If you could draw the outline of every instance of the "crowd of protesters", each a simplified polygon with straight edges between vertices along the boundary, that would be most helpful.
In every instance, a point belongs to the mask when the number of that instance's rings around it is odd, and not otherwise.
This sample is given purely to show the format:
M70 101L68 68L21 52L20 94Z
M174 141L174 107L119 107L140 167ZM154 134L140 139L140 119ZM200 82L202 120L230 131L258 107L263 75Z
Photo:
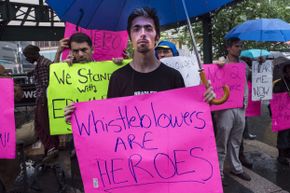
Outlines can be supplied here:
M185 87L184 81L181 75L178 71L163 64L160 60L165 57L173 57L179 55L175 45L171 42L167 41L159 41L160 37L160 31L159 20L154 10L147 8L144 8L133 11L128 19L128 34L134 50L132 61L128 64L115 71L110 78L107 97L111 98L135 95L147 93L153 93L166 90ZM36 46L30 45L25 48L23 53L27 60L32 63L36 63L34 74L36 89L36 98L35 117L33 127L37 137L44 146L45 154L42 161L48 162L54 159L58 155L61 136L51 136L49 132L49 123L46 91L48 86L49 78L49 66L54 62L59 62L61 54L66 47L71 50L69 57L64 61L72 65L75 63L87 63L93 61L93 51L92 40L86 34L80 33L76 33L70 37L60 40L56 56L54 61L50 61L39 54L40 49ZM248 102L248 93L247 82L245 87L243 101L244 106L241 108L228 109L215 112L213 117L215 124L215 133L220 172L222 180L224 186L228 186L223 179L224 173L223 169L226 157L228 156L232 174L246 181L250 181L251 177L243 170L243 165L251 169L253 163L244 156L243 147L243 135L247 138L256 138L247 131L245 133L246 123L245 112ZM218 64L221 67L228 64L242 62L246 63L247 81L250 76L251 60L241 60L240 55L242 48L242 42L237 38L232 38L226 41L226 50L228 54L224 60ZM282 164L289 165L290 151L290 130L278 132L277 147L279 151L278 161ZM283 76L274 85L274 93L285 92L289 92L290 78L290 60L284 59L287 64L283 69ZM0 160L0 179L9 190L11 186L11 179L8 187L7 173L13 165L11 160ZM70 122L71 115L76 108L73 102L66 107L64 112L66 121ZM205 101L209 103L215 96L213 89L210 85L204 94ZM70 147L71 158L75 160L75 151L73 145L73 140L70 140ZM79 174L78 180L75 184L79 190L83 191L82 182ZM0 64L0 76L4 76L4 69Z

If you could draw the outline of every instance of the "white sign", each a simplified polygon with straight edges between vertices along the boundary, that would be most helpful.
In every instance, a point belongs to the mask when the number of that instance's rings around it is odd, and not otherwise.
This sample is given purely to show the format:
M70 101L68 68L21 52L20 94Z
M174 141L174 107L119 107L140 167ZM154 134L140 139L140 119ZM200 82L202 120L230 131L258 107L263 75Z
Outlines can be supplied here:
M185 86L187 87L199 85L200 83L200 79L198 70L199 70L198 64L196 58L192 56L191 57L181 56L175 56L177 57L172 57L162 58L161 61L162 62L168 66L169 66L179 71L181 74L185 82Z
M273 99L272 98L272 78L273 80L272 73L272 65L271 61L267 61L261 64L260 65L257 61L253 61L252 68L252 101L267 100Z

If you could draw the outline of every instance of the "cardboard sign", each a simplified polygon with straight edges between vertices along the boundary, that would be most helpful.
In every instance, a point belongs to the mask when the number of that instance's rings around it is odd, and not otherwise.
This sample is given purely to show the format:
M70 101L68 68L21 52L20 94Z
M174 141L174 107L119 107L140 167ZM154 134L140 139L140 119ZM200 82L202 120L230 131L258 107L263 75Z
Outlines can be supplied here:
M248 105L246 109L246 117L250 117L259 116L261 115L261 101L252 101L252 86L251 82L248 82L248 89L249 93L248 98Z
M13 79L9 78L0 78L0 91L1 89L0 98L0 151L0 159L4 158L7 159L14 159L16 156L16 130L15 126L14 109L14 86Z
M128 36L127 31L121 31L117 32L101 30L90 30L79 27L79 31L76 31L76 26L73 24L66 22L65 33L64 37L69 37L73 34L77 32L82 32L88 35L92 40L92 42L94 50L93 57L95 61L99 61L112 60L112 58L122 57L122 53L127 47L128 40ZM69 53L69 49L65 49L62 55L62 60L66 59Z
M272 65L271 61L267 61L261 64L260 64L256 61L254 61L252 65L252 100L255 101L264 100L268 100L272 99L272 92L273 88L272 79L273 81L272 72Z
M243 107L244 87L245 87L246 79L246 68L244 63L238 63L234 64L225 64L224 67L220 67L216 64L207 64L202 67L204 68L206 75L207 79L211 81L212 85L217 96L217 98L220 98L223 94L223 87L224 85L228 85L230 89L230 94L229 98L224 104L218 105L211 105L211 110L214 111L226 109L236 108L240 108Z
M64 115L64 107L65 107L72 102L79 101L86 101L93 100L102 99L106 98L109 81L111 75L114 71L122 66L114 64L112 61L105 61L101 62L94 62L82 64L74 64L70 68L67 63L59 63L50 65L50 71L49 86L47 91L48 97L49 120L50 124L50 131L51 135L67 134L71 133L71 126L65 122ZM128 60L123 62L125 64L129 62Z
M159 60L168 66L173 68L179 71L181 74L184 80L186 88L187 87L200 85L200 78L198 70L199 70L198 64L196 60L196 58L183 56L178 56L174 57L169 57Z
M141 193L156 192L169 193L222 193L222 188L215 141L209 105L203 101L203 94L205 90L204 86L199 86L155 93L151 94L85 102L76 104L76 110L72 117L73 136L83 182L86 193L107 192L112 193L116 192L121 193L136 192Z
M289 94L285 92L286 93L279 93L273 94L273 98L270 102L270 106L272 113L272 130L275 132L290 129L290 98Z

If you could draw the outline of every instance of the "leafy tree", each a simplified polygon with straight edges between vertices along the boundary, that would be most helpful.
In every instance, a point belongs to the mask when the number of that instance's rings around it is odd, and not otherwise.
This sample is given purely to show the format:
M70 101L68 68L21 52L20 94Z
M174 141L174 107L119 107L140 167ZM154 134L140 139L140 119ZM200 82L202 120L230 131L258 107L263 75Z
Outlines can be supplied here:
M273 1L265 0L259 0L255 1L249 0L245 0L240 3L223 9L219 12L212 15L213 17L212 22L213 26L213 43L214 47L213 51L215 58L225 54L224 49L224 37L228 31L229 31L234 27L239 24L251 19L266 18L279 18L285 21L290 22L290 17L289 10L286 9L286 5L290 4L289 1L283 0L271 0ZM267 42L260 43L262 42L247 41L244 45L245 49L254 48L261 48L271 50L280 50L285 48L284 44L280 44Z
M220 56L225 55L224 42L224 37L227 32L237 25L251 19L264 18L279 18L289 23L290 21L290 16L289 12L290 4L289 0L258 0L254 1L250 0L244 0L232 5L222 9L219 12L211 14L212 20L212 26L213 48L213 54L214 58L218 58ZM245 49L254 48L261 48L271 50L282 50L286 48L285 44L278 43L260 42L247 41L244 45ZM179 28L175 29L178 35L177 41L181 42L191 48L191 43L189 34L186 26L184 26ZM192 26L198 44L202 49L202 41L203 37L202 32L202 26L201 22L194 22Z

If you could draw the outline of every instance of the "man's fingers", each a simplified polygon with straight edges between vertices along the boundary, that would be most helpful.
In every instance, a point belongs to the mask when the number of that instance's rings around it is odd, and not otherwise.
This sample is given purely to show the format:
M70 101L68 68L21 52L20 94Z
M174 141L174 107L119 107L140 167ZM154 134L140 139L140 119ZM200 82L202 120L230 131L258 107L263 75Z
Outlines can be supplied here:
M72 113L76 110L75 109L74 103L72 103L70 104L64 108L64 112L65 120L67 123L70 123Z
M61 52L66 48L69 48L68 41L69 43L69 39L68 38L64 38L60 40L59 41L58 51Z
M64 115L67 116L72 114L73 113L75 109L67 109L64 111Z
M65 112L73 110L75 110L75 108L74 104L69 104L71 105L66 106L64 109Z
M121 65L123 62L123 58L112 58L113 63L119 65Z
M214 87L210 86L206 89L206 93L205 91L204 96L208 95L209 93L213 92L213 88Z
M216 95L214 91L213 92L213 88L211 85L210 88L209 86L204 94L204 100L207 102L209 102L216 97Z

